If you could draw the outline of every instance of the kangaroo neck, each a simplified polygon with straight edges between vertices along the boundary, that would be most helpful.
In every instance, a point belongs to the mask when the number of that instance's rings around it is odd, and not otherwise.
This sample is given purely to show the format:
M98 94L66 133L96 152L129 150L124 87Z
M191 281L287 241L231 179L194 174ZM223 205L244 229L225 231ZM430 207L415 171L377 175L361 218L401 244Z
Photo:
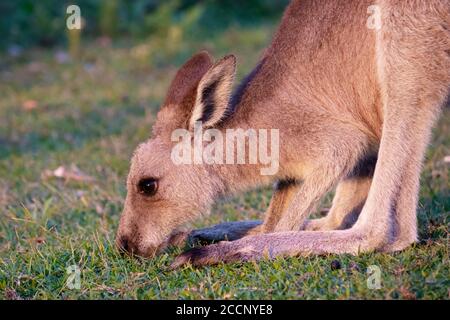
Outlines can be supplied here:
M258 62L258 63L248 75L244 77L244 78L233 92L228 108L228 113L229 115L225 120L223 124L223 129L232 128L243 128L251 126L251 119L249 116L252 110L254 102L254 88L252 85L256 80L257 77L260 73L265 60L265 58Z

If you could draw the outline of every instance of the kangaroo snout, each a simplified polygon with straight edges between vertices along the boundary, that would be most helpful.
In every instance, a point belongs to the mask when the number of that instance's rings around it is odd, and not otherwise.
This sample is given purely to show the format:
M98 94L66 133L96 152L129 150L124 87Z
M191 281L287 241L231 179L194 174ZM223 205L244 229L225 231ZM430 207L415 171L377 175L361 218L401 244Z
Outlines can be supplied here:
M155 241L154 237L156 230L148 230L138 226L143 223L141 221L133 222L133 216L126 208L122 214L122 215L116 235L115 242L115 246L120 252L136 256L147 257L153 257L160 246L159 241Z
M116 246L118 250L124 253L137 256L146 257L152 257L156 254L158 250L158 246L144 246L134 239L126 235L118 235L116 238Z
M125 252L129 252L131 253L135 251L135 247L131 242L127 236L118 236L116 239L116 247L120 250Z

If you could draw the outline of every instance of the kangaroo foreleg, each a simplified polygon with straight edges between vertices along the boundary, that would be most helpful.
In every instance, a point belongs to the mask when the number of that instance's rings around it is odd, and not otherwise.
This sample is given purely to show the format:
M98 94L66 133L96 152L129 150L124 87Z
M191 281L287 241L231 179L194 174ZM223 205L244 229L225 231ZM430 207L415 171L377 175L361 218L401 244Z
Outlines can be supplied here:
M303 230L312 231L341 230L350 228L356 221L363 207L368 194L372 178L370 177L357 177L355 178L345 179L341 181L336 189L336 193L334 197L332 207L326 216L323 218L308 220Z

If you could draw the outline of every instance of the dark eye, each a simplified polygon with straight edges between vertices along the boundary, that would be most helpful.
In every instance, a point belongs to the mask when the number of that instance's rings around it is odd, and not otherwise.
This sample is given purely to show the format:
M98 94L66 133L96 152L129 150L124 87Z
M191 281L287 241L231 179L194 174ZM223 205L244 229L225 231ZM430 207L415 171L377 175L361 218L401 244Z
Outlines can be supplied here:
M138 185L138 192L146 196L152 196L155 194L156 194L158 187L158 183L156 179L151 178L141 179Z

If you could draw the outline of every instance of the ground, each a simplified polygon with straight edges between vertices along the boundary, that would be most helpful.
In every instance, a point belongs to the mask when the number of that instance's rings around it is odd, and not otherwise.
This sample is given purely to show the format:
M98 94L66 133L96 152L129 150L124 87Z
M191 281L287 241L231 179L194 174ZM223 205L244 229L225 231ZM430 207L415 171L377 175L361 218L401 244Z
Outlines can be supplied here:
M370 254L281 259L256 263L221 265L196 269L189 267L174 271L166 270L180 249L173 249L152 260L140 260L120 256L113 247L114 236L126 192L125 181L131 154L137 144L148 137L158 108L177 66L192 53L206 48L217 57L230 53L238 55L239 78L251 69L273 32L273 25L251 28L231 27L216 37L194 42L177 29L169 31L169 38L136 42L120 41L109 44L107 39L89 40L82 46L82 59L70 60L61 49L29 49L20 57L0 56L0 298L17 299L88 299L93 298L198 299L314 299L318 298L355 299L375 298L402 299L450 299L449 228L450 197L449 188L450 165L444 158L450 155L450 108L445 110L434 132L422 175L419 212L420 242L400 253L390 254L374 253ZM270 198L270 188L250 192L217 204L210 215L195 222L195 228L225 221L261 218ZM70 170L72 164L94 180L81 176L79 181L54 177L55 170L61 166ZM379 266L381 273L381 289L368 289L368 266ZM66 271L71 265L80 269L80 288L70 288L65 284L71 274ZM332 198L330 194L323 202L323 208L329 207Z

